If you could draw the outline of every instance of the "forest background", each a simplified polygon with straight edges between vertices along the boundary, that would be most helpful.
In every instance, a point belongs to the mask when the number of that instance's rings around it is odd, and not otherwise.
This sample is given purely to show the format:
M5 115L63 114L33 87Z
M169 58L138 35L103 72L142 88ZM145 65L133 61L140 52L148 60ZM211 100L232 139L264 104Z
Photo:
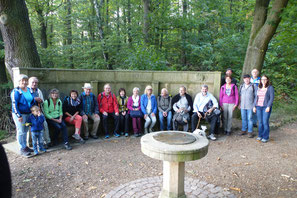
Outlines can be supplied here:
M258 3L266 3L271 14L274 0L154 0L26 0L30 22L42 68L98 69L111 69L116 70L125 69L136 70L209 71L220 71L225 72L226 68L233 68L235 79L240 80L242 73L250 38L253 21L256 14ZM296 87L297 83L297 1L293 0L278 0L288 2L281 14L281 20L267 48L264 61L260 68L262 74L266 74L270 77L276 92L276 100L289 103L296 103L297 93ZM1 58L4 59L4 51L2 42ZM264 16L265 19L270 17Z

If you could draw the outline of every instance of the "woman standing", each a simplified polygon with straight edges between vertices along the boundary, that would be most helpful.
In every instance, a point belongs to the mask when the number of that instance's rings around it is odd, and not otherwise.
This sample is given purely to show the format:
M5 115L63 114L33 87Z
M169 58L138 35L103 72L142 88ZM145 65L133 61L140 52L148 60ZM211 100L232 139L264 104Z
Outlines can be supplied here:
M126 96L126 92L124 88L120 88L119 91L119 96L117 96L117 100L119 108L120 124L119 129L120 127L121 135L124 135L125 133L125 137L128 137L129 135L129 117L127 105L128 101L128 97Z
M255 98L253 112L257 113L258 123L258 136L257 141L261 141L264 143L268 142L269 138L270 129L269 126L269 120L272 108L274 97L274 89L272 85L270 83L269 78L265 75L264 74L261 78L258 89L257 93L257 97Z
M64 99L63 106L63 110L64 116L63 116L65 121L70 124L75 125L75 131L74 135L72 135L73 138L77 140L81 143L85 143L85 142L81 137L80 135L81 131L82 118L79 114L80 112L81 102L79 98L78 97L78 92L75 90L71 90L70 92L70 96L68 96Z
M27 146L27 134L28 128L25 124L30 115L31 111L30 109L35 103L33 92L30 92L29 88L27 88L28 82L28 76L24 75L25 74L20 74L19 79L19 86L13 89L11 93L12 109L12 115L14 122L16 126L17 136L17 140L19 144L20 150L20 154L24 156L29 156L33 150L28 147Z
M220 94L220 106L223 112L223 118L224 128L224 132L228 135L232 134L231 133L232 122L233 112L237 106L238 104L238 90L236 85L235 84L231 84L231 76L226 76L225 78L226 84L225 84L221 87Z
M141 110L144 115L145 122L144 131L145 134L149 132L149 133L153 131L152 129L154 126L156 122L157 104L156 98L152 93L152 88L149 84L148 86L146 86L144 93L141 97Z
M132 119L133 130L134 132L134 136L138 137L141 135L142 131L142 120L143 115L141 111L141 105L139 93L139 89L140 88L137 87L133 88L133 95L129 97L128 101L127 106L129 110L129 114Z
M65 149L70 150L72 149L68 141L68 133L67 128L63 120L62 119L63 114L62 107L62 103L60 99L59 98L59 91L55 88L50 91L49 99L47 99L44 103L44 114L47 120L48 124L55 128L55 132L54 143L55 145L57 143L59 131L63 132L62 133L64 144Z

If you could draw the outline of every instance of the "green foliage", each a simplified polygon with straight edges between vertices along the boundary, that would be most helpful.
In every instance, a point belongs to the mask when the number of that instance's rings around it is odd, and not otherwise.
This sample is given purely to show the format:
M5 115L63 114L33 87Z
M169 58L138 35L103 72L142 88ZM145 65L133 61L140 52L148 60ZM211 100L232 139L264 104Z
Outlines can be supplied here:
M2 130L0 130L0 140L1 140L7 137L7 135L8 135L6 131Z

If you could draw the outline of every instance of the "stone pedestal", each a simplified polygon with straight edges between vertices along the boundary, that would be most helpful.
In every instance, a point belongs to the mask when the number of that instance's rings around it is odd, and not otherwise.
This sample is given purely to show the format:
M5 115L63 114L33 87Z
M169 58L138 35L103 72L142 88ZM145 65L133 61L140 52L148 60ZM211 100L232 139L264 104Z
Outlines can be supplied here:
M186 196L184 190L184 186L185 166L185 162L175 162L163 161L163 187L161 192L159 196L159 198L186 198Z
M161 132L151 133L146 135L141 138L141 148L142 152L148 156L159 160L163 160L163 185L161 193L159 194L159 198L186 198L184 190L185 164L186 161L191 161L199 159L203 157L207 154L208 150L209 141L206 137L202 135L198 135L189 133L176 131Z

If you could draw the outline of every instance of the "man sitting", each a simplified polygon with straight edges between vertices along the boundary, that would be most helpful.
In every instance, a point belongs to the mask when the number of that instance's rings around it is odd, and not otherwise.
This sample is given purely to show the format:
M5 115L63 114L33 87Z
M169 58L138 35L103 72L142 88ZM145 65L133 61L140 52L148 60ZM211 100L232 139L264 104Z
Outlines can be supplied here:
M115 121L115 125L114 134L115 137L119 137L120 135L118 134L119 128L119 112L117 100L115 94L111 93L111 88L110 84L105 84L104 87L104 92L100 93L97 100L98 100L99 110L102 114L103 120L103 124L105 135L105 139L109 138L108 126L107 119L108 121L108 117L113 117Z
M210 135L207 137L213 141L217 139L214 135L214 134L218 129L218 125L219 117L216 113L212 112L217 108L218 108L218 103L216 99L212 94L208 92L208 86L206 85L202 85L201 90L201 92L196 95L193 106L193 112L194 112L192 116L192 131L194 131L198 122L198 117L201 118L205 118L210 124L211 125L210 130Z

